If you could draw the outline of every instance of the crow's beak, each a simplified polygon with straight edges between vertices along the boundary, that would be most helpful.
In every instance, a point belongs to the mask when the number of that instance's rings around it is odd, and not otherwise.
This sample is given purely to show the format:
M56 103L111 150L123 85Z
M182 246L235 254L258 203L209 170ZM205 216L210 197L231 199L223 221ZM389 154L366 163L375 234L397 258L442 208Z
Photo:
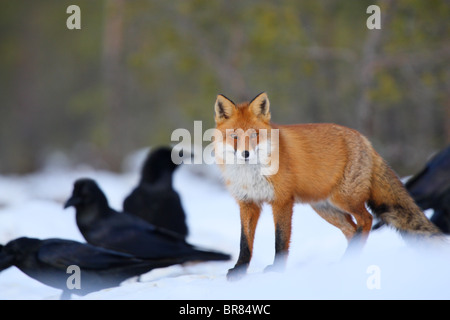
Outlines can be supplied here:
M73 196L67 200L64 206L64 209L69 208L67 207L75 206L81 203L81 199L75 196Z

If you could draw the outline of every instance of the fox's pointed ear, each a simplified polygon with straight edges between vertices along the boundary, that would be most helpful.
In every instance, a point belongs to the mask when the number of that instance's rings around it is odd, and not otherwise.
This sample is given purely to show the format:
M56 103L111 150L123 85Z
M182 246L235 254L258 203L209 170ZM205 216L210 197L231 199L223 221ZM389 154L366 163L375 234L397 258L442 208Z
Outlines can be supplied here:
M260 117L265 121L269 122L271 117L270 110L270 103L267 94L263 92L259 94L248 104L250 109L256 116Z
M214 108L215 112L215 119L216 123L218 123L228 119L231 117L236 108L234 102L223 95L218 95L215 104Z

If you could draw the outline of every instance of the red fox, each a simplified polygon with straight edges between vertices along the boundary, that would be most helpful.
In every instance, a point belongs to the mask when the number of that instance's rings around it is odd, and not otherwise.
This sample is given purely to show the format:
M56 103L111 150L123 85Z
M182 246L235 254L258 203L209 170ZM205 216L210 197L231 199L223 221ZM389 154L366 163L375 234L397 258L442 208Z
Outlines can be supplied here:
M341 230L350 244L355 243L364 244L372 226L372 216L366 208L366 204L378 218L402 232L423 237L427 237L441 234L438 228L431 223L413 201L396 175L374 149L366 138L355 130L335 124L312 124L278 125L271 123L270 103L267 94L263 92L249 102L236 104L225 96L219 94L215 103L216 132L214 142L216 152L215 157L222 171L226 185L239 204L241 224L240 252L236 265L228 271L227 277L230 281L238 279L246 273L252 254L255 231L263 203L268 203L272 206L275 229L275 257L273 265L268 266L268 270L276 266L283 268L286 262L291 234L291 224L294 202L308 203L324 219ZM274 170L263 173L269 167ZM276 132L277 139L272 139Z

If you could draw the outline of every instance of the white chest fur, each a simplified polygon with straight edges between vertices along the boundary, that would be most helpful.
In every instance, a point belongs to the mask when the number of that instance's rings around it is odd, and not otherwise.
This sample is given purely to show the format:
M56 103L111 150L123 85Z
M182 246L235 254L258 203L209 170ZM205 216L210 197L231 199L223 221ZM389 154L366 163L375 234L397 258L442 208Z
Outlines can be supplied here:
M259 202L271 202L274 198L274 192L272 184L267 180L265 176L261 174L261 166L257 164L230 164L224 166L223 171L224 177L227 183L227 188L237 200L244 200Z

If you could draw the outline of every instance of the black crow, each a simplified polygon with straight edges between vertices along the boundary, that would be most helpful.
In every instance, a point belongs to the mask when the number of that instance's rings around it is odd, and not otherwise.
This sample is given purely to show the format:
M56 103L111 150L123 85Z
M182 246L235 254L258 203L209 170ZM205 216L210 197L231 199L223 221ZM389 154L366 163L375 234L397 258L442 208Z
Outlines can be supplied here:
M0 249L0 271L12 266L19 268L22 272L46 285L63 290L62 299L70 298L71 294L83 295L106 288L118 286L123 281L131 277L140 275L156 268L166 267L181 262L177 259L145 260L136 258L131 255L89 245L70 240L58 239L48 239L44 240L22 237L11 241ZM80 269L69 269L69 266L73 266ZM72 274L78 279L71 279Z
M171 160L171 149L167 147L161 147L149 152L141 171L141 175L139 183L129 195L125 199L123 205L124 212L131 213L156 226L164 228L176 232L186 238L188 232L188 228L186 224L186 216L182 206L181 200L177 192L173 189L172 182L172 177L174 172L178 166Z
M199 249L187 243L183 237L174 232L152 225L138 217L124 212L118 212L109 207L107 199L95 181L91 179L80 179L75 182L72 197L66 202L65 207L74 206L76 210L76 221L79 229L88 243L113 250L128 253L143 259L161 259L182 258L185 262L190 261L229 260L230 256L222 253Z
M424 210L429 209L433 209L434 213L430 220L446 234L450 234L450 146L440 152L427 162L425 168L406 182L405 186L418 205Z

